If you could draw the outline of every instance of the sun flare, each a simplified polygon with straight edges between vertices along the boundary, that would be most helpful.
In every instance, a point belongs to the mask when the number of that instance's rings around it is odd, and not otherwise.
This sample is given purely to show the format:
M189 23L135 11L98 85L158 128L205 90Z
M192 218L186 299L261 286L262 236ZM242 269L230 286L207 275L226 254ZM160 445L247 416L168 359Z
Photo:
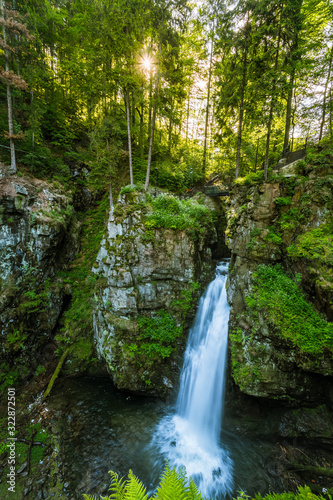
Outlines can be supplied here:
M151 59L147 56L143 57L141 62L143 69L149 72L150 70L151 72L152 66L153 64Z

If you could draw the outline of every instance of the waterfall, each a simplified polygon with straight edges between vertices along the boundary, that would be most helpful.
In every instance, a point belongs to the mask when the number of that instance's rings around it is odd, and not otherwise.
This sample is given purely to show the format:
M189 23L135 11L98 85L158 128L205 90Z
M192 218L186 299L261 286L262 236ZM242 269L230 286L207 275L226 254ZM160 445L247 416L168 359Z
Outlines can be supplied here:
M217 266L215 279L210 283L205 293L201 298L193 327L190 332L180 379L180 386L175 413L164 417L157 427L153 440L154 444L170 463L178 468L185 467L188 475L193 478L202 494L207 497L215 497L224 496L232 491L233 465L228 453L220 444L221 423L223 407L224 380L227 354L229 309L226 296L227 261Z

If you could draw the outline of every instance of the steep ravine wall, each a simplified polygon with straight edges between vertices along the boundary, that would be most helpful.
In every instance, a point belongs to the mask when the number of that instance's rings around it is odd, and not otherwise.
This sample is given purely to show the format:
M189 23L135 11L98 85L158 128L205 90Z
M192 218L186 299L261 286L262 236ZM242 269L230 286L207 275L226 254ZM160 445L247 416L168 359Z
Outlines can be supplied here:
M22 380L35 372L39 365L43 365L48 358L47 348L62 311L66 299L63 287L54 279L56 272L66 266L78 250L78 225L73 215L71 197L62 190L60 185L56 185L32 178L21 176L7 176L0 179L0 310L1 353L1 382L9 382L8 377L17 377Z
M113 381L118 388L137 393L156 395L166 395L178 380L181 355L186 339L186 332L195 314L194 305L198 299L200 287L212 278L214 268L211 247L216 251L217 235L212 216L218 221L220 205L203 196L199 199L185 202L187 209L203 211L200 223L196 229L178 222L181 215L171 212L176 198L164 198L171 205L165 213L166 226L156 224L162 212L156 211L156 221L152 216L152 208L143 193L131 192L120 196L115 214L110 213L107 231L95 263L94 272L105 280L105 284L95 298L94 331L96 346L99 357L103 360ZM175 217L174 222L168 217Z
M332 264L329 258L318 265L318 249L306 259L301 251L312 235L314 242L318 235L312 232L326 229L332 215L332 198L330 194L330 177L325 176L325 184L321 178L308 179L286 178L278 182L260 185L235 187L230 197L228 229L226 235L232 254L228 287L228 300L232 306L230 319L232 375L235 381L244 393L254 396L282 400L316 404L329 400L333 371L332 346L328 340L320 352L311 353L311 349L305 351L292 335L287 339L283 334L283 327L275 317L279 315L278 304L274 310L267 306L255 311L262 290L257 284L253 294L254 272L259 264L270 266L278 264L294 279L298 275L309 302L313 302L320 311L331 317L332 283L330 279ZM304 322L304 338L307 334L307 317L298 319ZM325 335L318 324L318 336ZM323 324L323 329L331 326ZM304 248L310 248L310 242Z

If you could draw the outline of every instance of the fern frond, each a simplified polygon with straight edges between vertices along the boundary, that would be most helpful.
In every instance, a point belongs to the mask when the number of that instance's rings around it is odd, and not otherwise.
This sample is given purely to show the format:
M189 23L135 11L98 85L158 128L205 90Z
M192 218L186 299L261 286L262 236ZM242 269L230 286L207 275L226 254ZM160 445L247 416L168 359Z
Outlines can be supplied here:
M187 499L190 500L202 500L202 496L194 482L192 478L190 478L190 482L188 488L188 494Z
M124 500L147 500L148 498L148 494L146 493L146 489L141 481L136 477L132 471L133 470L130 470L128 476L128 480L126 484L126 490L124 498Z
M126 482L123 478L119 478L117 473L113 472L114 471L109 471L109 472L111 476L111 482L109 490L111 491L111 495L109 496L109 500L124 500L124 497L126 489Z
M99 500L95 495L91 495L83 494L83 499L86 500Z
M170 469L169 465L167 465L161 477L161 481L153 498L155 500L187 500L186 476L184 471L177 472L174 468Z

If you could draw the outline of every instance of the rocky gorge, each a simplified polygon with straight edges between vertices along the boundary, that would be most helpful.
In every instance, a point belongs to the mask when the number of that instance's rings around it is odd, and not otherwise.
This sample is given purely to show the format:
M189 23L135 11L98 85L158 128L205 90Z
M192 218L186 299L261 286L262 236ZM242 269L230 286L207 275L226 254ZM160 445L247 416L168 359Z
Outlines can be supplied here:
M228 283L228 300L231 307L226 417L230 428L242 434L277 439L280 455L272 466L272 475L280 475L287 490L307 481L317 493L332 487L331 446L333 441L332 342L332 190L333 182L331 160L327 154L325 160L300 163L292 176L275 175L265 184L259 175L234 183L228 198L214 200L201 194L185 200L160 191L157 196L127 187L122 190L114 210L106 210L107 202L100 208L98 217L82 223L73 211L71 196L60 185L22 176L5 175L0 179L1 199L1 294L2 384L32 385L23 397L26 405L31 397L37 398L29 412L22 409L22 430L32 415L49 431L49 452L42 467L47 477L53 469L52 479L45 479L45 490L38 490L22 476L21 497L51 498L51 493L62 494L67 475L59 465L63 430L53 422L57 411L52 409L52 425L41 396L62 354L69 349L59 378L91 374L109 377L116 388L129 394L168 398L175 394L187 334L201 293L212 277L217 260L231 255ZM32 440L40 440L40 428L33 434L25 428L21 436L33 435ZM27 460L28 444L22 452L21 467ZM90 229L85 243L82 239L82 227ZM311 485L313 476L322 480ZM55 446L60 453L52 457Z

